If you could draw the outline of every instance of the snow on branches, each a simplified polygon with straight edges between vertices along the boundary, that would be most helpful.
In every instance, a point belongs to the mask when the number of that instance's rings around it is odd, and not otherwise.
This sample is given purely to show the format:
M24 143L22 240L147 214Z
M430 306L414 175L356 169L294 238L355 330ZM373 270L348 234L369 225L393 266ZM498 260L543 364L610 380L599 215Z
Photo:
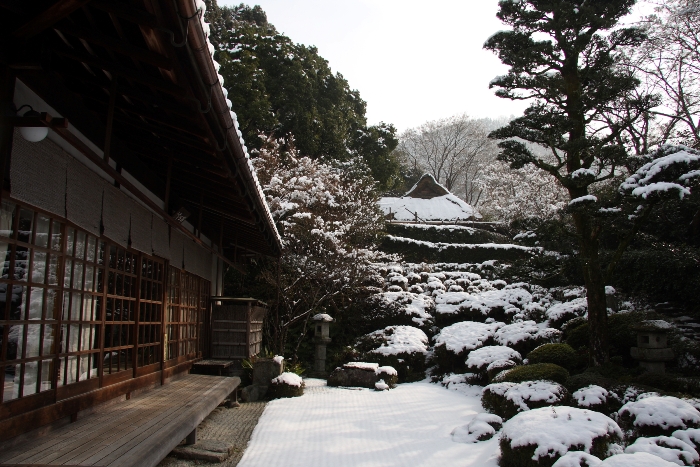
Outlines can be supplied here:
M700 181L700 152L683 146L671 146L667 145L650 154L639 158L643 164L629 177L621 184L620 189L621 193L646 200L658 198L668 195L677 195L682 199L691 193L690 187Z

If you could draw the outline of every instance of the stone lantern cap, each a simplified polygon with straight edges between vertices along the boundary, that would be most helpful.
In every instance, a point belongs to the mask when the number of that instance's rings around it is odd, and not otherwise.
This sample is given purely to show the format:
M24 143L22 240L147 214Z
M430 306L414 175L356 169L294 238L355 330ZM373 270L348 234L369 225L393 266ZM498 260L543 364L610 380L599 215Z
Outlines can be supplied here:
M647 320L639 323L633 326L632 325L632 329L638 332L657 333L666 333L673 329L673 325L667 321L661 320Z
M322 322L327 322L327 323L336 321L329 315L324 313L321 313L314 315L312 319L313 321Z

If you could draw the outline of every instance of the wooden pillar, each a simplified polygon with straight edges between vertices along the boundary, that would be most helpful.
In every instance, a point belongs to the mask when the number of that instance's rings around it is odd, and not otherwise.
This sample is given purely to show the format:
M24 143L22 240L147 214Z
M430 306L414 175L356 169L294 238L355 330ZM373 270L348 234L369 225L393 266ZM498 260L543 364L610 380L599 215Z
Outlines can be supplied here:
M170 216L169 206L169 202L171 186L171 179L173 160L172 153L168 159L166 182L165 192L164 199L164 212Z
M4 117L11 117L15 116L14 96L15 84L15 74L8 66L0 66L0 199L2 196L2 190L11 188L5 179L9 177L9 170L14 128Z

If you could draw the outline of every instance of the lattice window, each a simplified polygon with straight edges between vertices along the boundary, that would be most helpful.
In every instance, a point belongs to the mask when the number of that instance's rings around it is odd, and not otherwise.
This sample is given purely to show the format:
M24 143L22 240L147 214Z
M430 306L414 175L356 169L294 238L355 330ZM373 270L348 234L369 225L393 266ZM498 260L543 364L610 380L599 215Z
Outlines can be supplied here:
M199 337L203 331L204 313L208 310L210 283L194 275L170 266L168 284L167 340L168 339L166 360L184 356L192 357L196 356L202 351Z

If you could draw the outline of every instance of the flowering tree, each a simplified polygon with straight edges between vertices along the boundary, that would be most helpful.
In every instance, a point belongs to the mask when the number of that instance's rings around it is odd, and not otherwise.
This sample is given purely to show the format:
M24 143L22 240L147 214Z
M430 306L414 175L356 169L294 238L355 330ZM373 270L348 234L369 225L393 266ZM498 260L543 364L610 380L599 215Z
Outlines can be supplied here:
M566 207L567 200L566 194L562 187L552 182L548 177L544 176L541 170L532 165L528 165L516 170L510 169L507 164L500 161L494 161L485 165L480 176L474 183L485 195L479 205L479 210L484 216L509 223L516 219L529 218L552 219Z
M308 321L312 315L330 308L339 311L338 304L341 298L354 295L362 286L363 279L369 272L372 262L380 258L375 246L383 226L383 216L377 205L378 199L369 169L358 159L333 165L299 155L291 138L286 140L267 139L253 161L273 216L282 238L283 250L279 264L268 263L258 277L277 293L268 324L274 351L284 352L290 327ZM295 354L305 332L305 325L294 350Z

